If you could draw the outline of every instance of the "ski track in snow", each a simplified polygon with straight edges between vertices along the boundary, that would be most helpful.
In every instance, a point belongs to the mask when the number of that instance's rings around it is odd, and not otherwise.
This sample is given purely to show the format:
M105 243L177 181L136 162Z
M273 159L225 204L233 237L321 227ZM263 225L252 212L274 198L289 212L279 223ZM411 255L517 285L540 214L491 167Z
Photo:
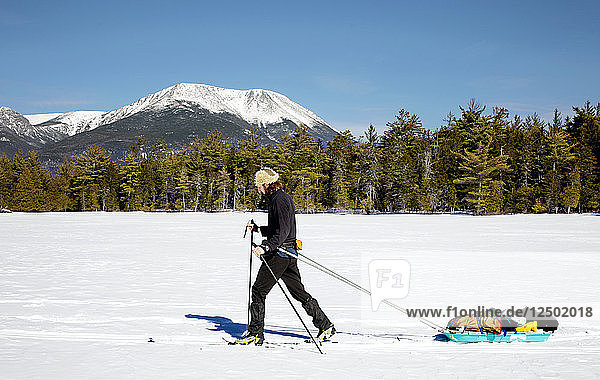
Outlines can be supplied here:
M372 313L368 297L300 262L300 269L308 291L316 297L339 330L333 341L322 346L325 355L320 355L312 344L300 343L308 336L277 287L273 289L267 300L266 347L227 346L220 338L240 335L246 324L248 240L242 240L243 226L250 217L265 224L265 213L61 213L31 214L0 214L0 373L3 378L190 378L264 378L271 377L299 378L600 378L600 318L560 318L560 329L545 343L458 344L433 340L436 332L384 305ZM477 217L452 215L298 215L298 232L308 256L368 288L368 261L377 258L405 259L411 263L410 295L396 302L404 307L551 306L591 306L599 314L600 217L592 215L528 215ZM300 305L296 304L307 325L311 325ZM449 318L437 318L434 322L444 325Z

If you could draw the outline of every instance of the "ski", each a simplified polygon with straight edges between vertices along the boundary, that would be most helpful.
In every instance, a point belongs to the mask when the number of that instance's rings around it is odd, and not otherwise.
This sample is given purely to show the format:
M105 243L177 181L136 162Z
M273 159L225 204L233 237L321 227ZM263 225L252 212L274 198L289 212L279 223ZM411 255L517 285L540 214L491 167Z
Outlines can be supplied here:
M235 345L237 344L235 340L230 340L224 337L221 338L229 345Z
M285 342L287 343L279 342L271 342L263 341L262 346L274 345L291 344L293 343L291 342ZM221 338L229 345L242 345L244 344L240 344L235 340L228 339L224 337ZM255 344L247 344L247 346L255 346Z
M289 342L283 342L265 341L264 340L263 345L267 344L274 345L302 345L306 343L308 344L312 344L314 342L310 339L305 339L301 341ZM234 340L228 339L224 337L222 337L223 340L230 345L240 345ZM335 344L340 342L336 341L333 341L329 339L327 339L322 341L318 341L316 342L320 344L327 343ZM250 344L248 345L252 345L254 344Z
M291 349L305 350L309 351L316 352L312 350L308 350L304 346L304 342L281 342L263 341L262 347L268 348L285 347ZM223 341L227 343L227 345L240 345L234 340L228 339L224 337L220 337L224 340ZM307 343L313 343L312 340L308 340Z
M337 341L333 341L329 339L324 339L326 340L317 340L317 343L321 344L325 343L330 344L340 343ZM312 340L308 339L306 339L305 338L304 343L313 343Z
M298 342L279 342L263 341L263 346L266 345L296 345L300 343ZM229 345L241 345L234 340L228 339L224 337L221 338ZM248 344L248 346L251 346L255 344L253 344ZM311 342L312 344L312 341L308 341Z

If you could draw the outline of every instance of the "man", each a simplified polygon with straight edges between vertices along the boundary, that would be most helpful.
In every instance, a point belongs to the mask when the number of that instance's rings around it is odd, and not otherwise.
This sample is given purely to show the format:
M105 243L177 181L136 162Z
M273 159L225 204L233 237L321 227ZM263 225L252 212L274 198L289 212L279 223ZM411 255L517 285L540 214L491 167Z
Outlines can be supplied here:
M297 264L295 207L292 198L284 192L277 173L268 167L255 173L255 184L259 193L266 196L268 200L268 225L259 227L255 225L247 226L255 231L260 232L266 239L252 250L255 255L263 257L277 278L281 278L294 299L302 303L303 308L312 319L314 326L319 329L317 341L322 341L332 336L336 331L333 324L321 309L317 301L305 289L302 283ZM251 304L250 308L251 320L246 334L235 342L239 344L251 344L262 345L264 338L265 298L276 283L275 279L263 262L260 268L252 288Z

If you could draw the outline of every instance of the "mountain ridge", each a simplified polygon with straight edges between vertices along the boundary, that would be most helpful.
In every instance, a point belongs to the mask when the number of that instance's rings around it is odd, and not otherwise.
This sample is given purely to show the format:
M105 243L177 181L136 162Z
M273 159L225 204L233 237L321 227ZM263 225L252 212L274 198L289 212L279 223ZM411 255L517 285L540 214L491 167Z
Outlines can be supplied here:
M65 157L79 154L92 144L103 145L115 159L121 157L138 138L144 138L149 144L161 140L175 148L186 146L198 137L204 137L213 130L219 131L228 142L235 143L246 137L252 127L257 128L261 144L276 144L281 142L283 136L291 133L302 123L313 136L324 141L332 140L339 132L313 112L295 103L287 97L274 91L259 89L239 90L192 83L180 83L143 97L129 104L111 111L74 111L65 113L53 118L45 119L43 114L31 115L33 119L43 121L33 125L23 116L12 110L11 117L19 120L19 125L12 123L7 128L16 130L32 146L39 149L43 158L50 161L60 161Z
M289 120L297 124L304 124L310 127L321 124L328 125L325 121L309 110L295 103L283 95L273 91L260 89L239 90L222 88L203 84L180 83L143 97L132 103L94 118L89 123L91 129L125 118L151 107L162 108L175 101L181 101L195 103L214 113L229 113L237 116L249 123L259 125L273 124L284 121L282 115L287 115ZM267 107L274 103L279 106L279 113L275 107ZM338 133L339 131L329 127Z

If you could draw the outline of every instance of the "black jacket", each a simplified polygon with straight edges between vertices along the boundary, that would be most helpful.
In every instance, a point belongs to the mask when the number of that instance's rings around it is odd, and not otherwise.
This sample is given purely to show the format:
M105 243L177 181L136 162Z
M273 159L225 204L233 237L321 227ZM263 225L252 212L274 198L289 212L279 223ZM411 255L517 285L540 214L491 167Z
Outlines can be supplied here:
M267 239L265 243L268 252L274 251L281 247L295 247L296 237L296 231L295 208L292 198L281 189L277 189L274 193L267 195L268 201L268 226L260 226L261 232Z

